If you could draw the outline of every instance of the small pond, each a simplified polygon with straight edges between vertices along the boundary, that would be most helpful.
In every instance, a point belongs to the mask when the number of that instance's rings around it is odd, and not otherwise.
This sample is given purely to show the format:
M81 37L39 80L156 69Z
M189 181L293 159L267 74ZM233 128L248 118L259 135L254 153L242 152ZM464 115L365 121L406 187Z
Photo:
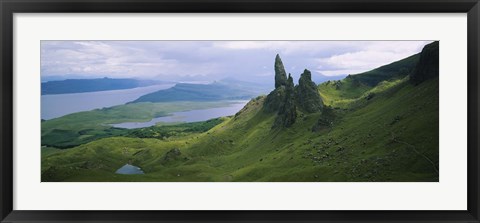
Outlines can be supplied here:
M139 167L128 164L126 164L120 168L114 173L119 174L144 174L144 172Z

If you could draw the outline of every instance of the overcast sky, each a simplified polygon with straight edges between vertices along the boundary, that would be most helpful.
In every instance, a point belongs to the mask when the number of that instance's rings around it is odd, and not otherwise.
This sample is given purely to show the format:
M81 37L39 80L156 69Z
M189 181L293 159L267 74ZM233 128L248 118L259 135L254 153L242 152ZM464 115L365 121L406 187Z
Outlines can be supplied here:
M406 57L421 51L422 47L431 41L41 41L41 71L42 79L55 76L62 76L66 78L96 78L100 77L121 78L155 79L177 81L199 80L206 81L218 80L228 77L232 77L242 80L255 80L264 77L273 77L274 58L277 53L281 56L287 72L298 78L299 74L305 69L311 70L313 75L323 74L329 76L361 73Z

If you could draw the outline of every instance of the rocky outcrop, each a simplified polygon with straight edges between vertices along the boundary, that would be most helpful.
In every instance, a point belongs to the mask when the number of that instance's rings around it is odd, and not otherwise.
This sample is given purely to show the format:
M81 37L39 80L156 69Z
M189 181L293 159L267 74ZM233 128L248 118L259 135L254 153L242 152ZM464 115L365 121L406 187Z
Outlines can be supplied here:
M273 128L282 127L290 127L295 123L297 116L297 107L299 107L301 111L308 113L320 112L323 107L323 103L317 90L317 86L311 79L311 72L307 70L304 71L300 78L298 87L294 85L293 80L290 74L287 76L280 56L277 53L275 60L275 89L269 93L265 100L264 107L265 111L270 112L276 112L277 116L274 123Z
M308 113L320 112L323 107L323 102L317 89L317 85L311 80L311 73L309 70L305 69L301 76L299 80L299 84L295 88L295 99L299 108L300 109L305 112Z
M294 86L293 79L289 73L289 75L285 88L285 94L284 101L281 106L274 124L274 127L282 126L285 127L289 127L294 124L297 116L296 107L295 103Z
M420 55L420 58L413 72L410 76L410 82L417 85L428 79L434 78L439 76L439 41L434 42L424 46Z
M285 86L281 85L283 86L278 87L268 94L265 100L264 107L267 112L275 112L279 110L282 107L285 100L286 90Z
M277 53L275 60L274 68L275 72L275 88L277 88L283 85L286 85L287 83L287 78L284 66L282 61L279 55Z
M333 126L333 123L336 117L334 110L330 107L328 106L324 106L322 110L322 114L321 115L317 121L312 127L312 132L319 132L324 129L327 129Z
M274 68L275 72L275 88L267 97L265 103L265 109L270 112L278 111L282 106L283 108L283 104L285 100L285 95L286 91L285 87L287 83L287 78L284 66L281 59L279 55L277 54L275 58Z
M162 164L166 164L170 162L170 161L177 160L181 155L181 151L177 148L176 148L169 150L163 157L163 159L161 161Z

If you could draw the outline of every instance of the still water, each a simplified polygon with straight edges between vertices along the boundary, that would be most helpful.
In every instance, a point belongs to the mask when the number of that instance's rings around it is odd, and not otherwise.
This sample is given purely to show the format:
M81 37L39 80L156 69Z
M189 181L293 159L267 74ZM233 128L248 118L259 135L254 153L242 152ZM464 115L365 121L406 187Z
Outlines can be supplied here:
M142 128L152 126L159 122L169 123L182 122L194 122L205 121L211 119L220 117L233 115L242 109L248 101L236 101L228 106L224 107L204 109L176 112L171 113L169 116L166 116L155 118L147 122L128 122L116 124L112 124L114 127L131 129L138 128Z
M128 164L126 164L120 168L114 173L119 174L144 174L144 172L139 167Z
M143 95L163 89L167 89L175 85L173 84L163 84L137 88L120 90L103 91L80 93L49 95L41 95L41 118L47 120L63 116L69 114L84 111L89 111L95 109L120 105L134 100Z

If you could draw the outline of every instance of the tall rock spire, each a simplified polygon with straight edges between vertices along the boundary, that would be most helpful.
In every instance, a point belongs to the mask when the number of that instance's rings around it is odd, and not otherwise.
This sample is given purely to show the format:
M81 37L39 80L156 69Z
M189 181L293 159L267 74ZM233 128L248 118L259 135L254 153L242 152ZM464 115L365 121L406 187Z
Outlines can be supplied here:
M320 96L316 85L311 79L311 73L309 70L305 69L300 78L299 83L295 90L296 101L300 109L308 113L312 113L321 111L323 107L323 102Z
M283 63L279 55L277 53L275 60L274 71L275 69L275 88L277 88L283 85L286 85L287 81L287 78Z
M273 128L291 127L296 122L297 114L297 106L302 112L309 113L320 112L323 108L323 102L318 92L316 84L311 79L311 72L305 69L299 80L299 85L295 86L291 75L289 74L287 78L284 66L278 54L275 59L275 89L268 94L264 103L264 109L268 112L276 112L277 116L272 127Z
M268 95L265 102L265 109L270 112L276 112L282 107L285 100L285 96L286 90L285 88L287 83L287 78L285 70L281 59L279 55L277 54L275 58L274 70L275 72L275 89L271 92Z

